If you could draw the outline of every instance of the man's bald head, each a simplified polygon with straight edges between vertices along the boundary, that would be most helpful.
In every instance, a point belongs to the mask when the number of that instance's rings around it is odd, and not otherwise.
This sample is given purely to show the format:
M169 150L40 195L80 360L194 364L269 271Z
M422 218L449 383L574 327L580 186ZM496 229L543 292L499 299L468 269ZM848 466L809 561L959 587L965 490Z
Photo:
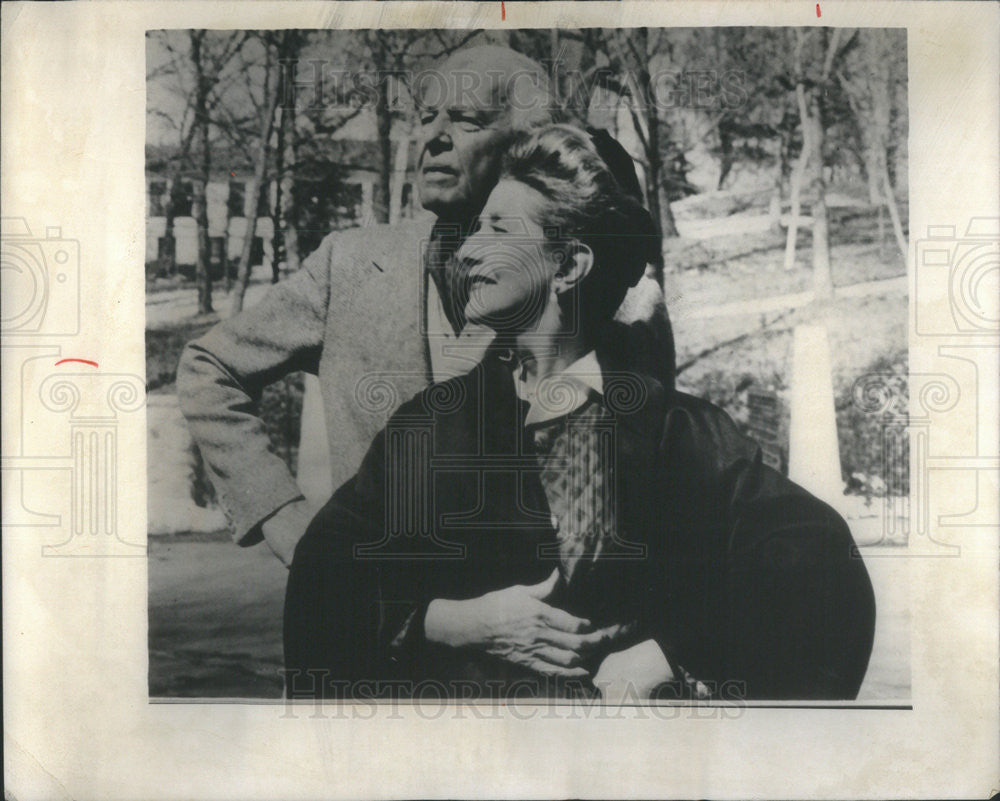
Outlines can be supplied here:
M554 122L561 114L551 92L549 77L541 65L524 55L506 47L486 45L459 50L437 66L417 76L414 93L420 112L422 146L420 170L420 188L423 205L443 219L461 221L474 217L478 213L497 180L501 158L514 132Z
M513 126L518 130L550 124L561 116L559 106L552 95L550 77L542 65L520 52L499 45L483 45L460 50L446 58L436 69L441 76L456 76L465 92L488 95L490 101L497 109L511 109Z

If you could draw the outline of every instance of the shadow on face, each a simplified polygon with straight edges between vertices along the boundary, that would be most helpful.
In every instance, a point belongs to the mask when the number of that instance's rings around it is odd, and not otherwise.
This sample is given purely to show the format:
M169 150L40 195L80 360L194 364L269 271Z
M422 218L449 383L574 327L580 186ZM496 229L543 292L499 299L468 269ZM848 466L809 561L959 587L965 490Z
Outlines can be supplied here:
M497 180L504 151L514 130L526 123L528 117L541 115L547 119L549 99L547 78L541 66L522 55L506 48L487 46L461 51L446 61L441 67L418 75L414 91L420 113L420 140L421 148L418 181L422 205L444 221L467 222L478 213Z
M517 181L501 180L490 194L480 215L477 230L466 239L458 253L465 279L464 285L468 294L465 314L470 321L485 325L497 331L516 333L532 329L548 310L552 297L552 282L559 266L538 221L545 199L539 192Z

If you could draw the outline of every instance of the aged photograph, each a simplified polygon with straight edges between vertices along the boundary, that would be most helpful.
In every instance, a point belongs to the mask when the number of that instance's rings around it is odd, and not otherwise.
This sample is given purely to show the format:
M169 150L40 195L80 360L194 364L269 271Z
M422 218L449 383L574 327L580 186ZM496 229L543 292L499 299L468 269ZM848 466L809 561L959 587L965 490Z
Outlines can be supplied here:
M150 700L361 699L688 704L778 704L906 707L911 701L910 620L904 551L911 528L908 415L908 67L906 30L858 26L475 30L150 30L146 36L145 242L148 520L148 693Z

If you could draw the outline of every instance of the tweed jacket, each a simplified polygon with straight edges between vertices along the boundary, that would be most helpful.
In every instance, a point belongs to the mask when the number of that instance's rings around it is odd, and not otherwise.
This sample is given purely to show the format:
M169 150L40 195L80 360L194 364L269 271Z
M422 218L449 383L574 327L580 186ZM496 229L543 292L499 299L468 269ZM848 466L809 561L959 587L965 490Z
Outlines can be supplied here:
M552 603L599 625L637 621L636 640L654 639L677 672L685 671L726 700L852 698L857 694L870 656L874 629L874 602L870 581L845 522L829 507L763 463L759 446L740 434L726 413L706 401L666 388L654 377L622 368L621 350L598 349L613 433L616 543L577 572ZM468 599L509 586L542 582L558 560L556 537L524 424L525 404L516 398L510 369L491 350L481 364L464 376L430 387L402 406L375 440L357 475L335 493L298 545L290 574L284 616L287 677L310 678L288 688L290 695L334 692L312 682L315 675L337 680L433 681L453 689L484 677L506 677L489 686L501 695L514 678L521 693L531 686L499 665L425 644L419 624L433 598Z
M180 403L237 541L246 545L261 541L260 522L302 493L284 462L268 449L268 437L256 406L264 387L291 372L301 370L318 375L330 446L333 486L339 486L356 471L372 439L398 405L428 385L432 378L428 349L444 345L428 339L424 317L427 279L423 258L433 227L428 219L331 233L295 274L271 288L262 302L219 324L184 349L178 369L177 384ZM673 370L673 344L662 296L654 280L645 277L627 296L617 317L632 336L633 351L668 376Z

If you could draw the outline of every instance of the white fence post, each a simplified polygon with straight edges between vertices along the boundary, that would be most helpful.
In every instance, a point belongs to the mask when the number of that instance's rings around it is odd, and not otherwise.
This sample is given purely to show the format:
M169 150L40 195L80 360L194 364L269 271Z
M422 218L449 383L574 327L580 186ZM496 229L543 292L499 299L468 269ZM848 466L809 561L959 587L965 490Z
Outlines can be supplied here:
M842 480L832 382L832 370L826 328L821 325L801 325L795 328L794 338L789 441L789 477L817 497L835 508L842 506L844 484Z

